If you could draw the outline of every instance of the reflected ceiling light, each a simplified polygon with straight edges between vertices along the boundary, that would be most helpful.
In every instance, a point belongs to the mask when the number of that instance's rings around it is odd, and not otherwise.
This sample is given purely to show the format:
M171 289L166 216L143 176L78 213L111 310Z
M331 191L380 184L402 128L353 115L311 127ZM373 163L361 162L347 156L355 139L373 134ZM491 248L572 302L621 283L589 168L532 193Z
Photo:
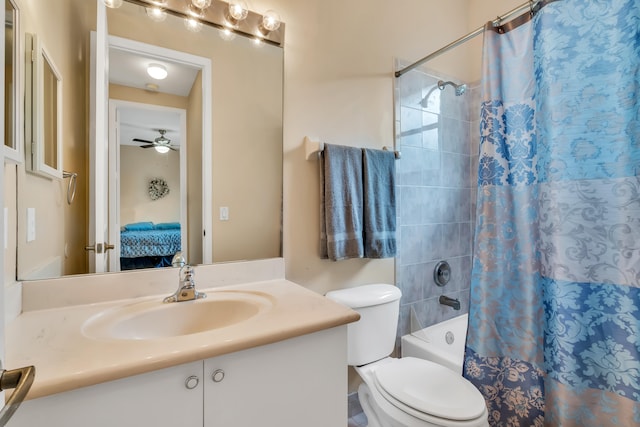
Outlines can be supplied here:
M154 92L158 92L159 90L159 85L152 83L147 83L145 84L145 88L147 91Z
M123 0L103 0L104 5L110 8L118 8L123 4Z
M159 80L165 79L167 77L168 73L166 67L160 64L154 63L148 65L147 70L148 75L153 78Z
M246 3L242 0L233 0L229 2L228 7L225 13L225 17L228 23L233 26L237 25L240 21L244 20L247 16L249 11Z
M158 7L147 7L146 10L147 16L152 20L156 22L163 22L166 18L167 14L162 8Z
M205 9L209 7L211 5L212 1L213 0L191 0L192 5L197 8L200 9Z
M263 16L262 22L259 27L259 31L266 36L271 32L276 30L280 27L281 19L278 13L272 10L268 10Z
M168 153L170 150L171 149L167 146L163 145L155 145L154 149L159 153L164 154L164 153Z
M197 19L190 17L189 18L185 18L184 23L185 26L189 31L194 32L198 32L200 31L202 27L202 23L197 20Z
M219 35L223 40L228 41L235 39L236 35L236 33L228 28L223 28L225 29L220 30Z

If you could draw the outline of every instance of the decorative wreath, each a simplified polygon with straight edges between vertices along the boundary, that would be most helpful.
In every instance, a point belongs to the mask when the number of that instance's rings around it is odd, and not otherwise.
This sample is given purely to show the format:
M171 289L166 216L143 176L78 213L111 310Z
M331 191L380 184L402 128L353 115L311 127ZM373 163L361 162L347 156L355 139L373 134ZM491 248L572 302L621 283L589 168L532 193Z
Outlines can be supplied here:
M167 195L170 191L168 186L165 180L161 178L154 178L149 183L148 189L151 200L157 200Z

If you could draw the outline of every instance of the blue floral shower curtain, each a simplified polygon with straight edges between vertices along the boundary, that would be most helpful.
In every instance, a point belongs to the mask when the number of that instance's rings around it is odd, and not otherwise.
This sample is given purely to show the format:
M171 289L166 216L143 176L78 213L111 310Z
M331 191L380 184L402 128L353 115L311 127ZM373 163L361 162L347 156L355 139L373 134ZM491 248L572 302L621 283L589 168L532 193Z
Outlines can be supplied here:
M465 375L480 389L487 401L492 426L640 426L640 3L636 0L562 0L548 3L529 22L516 27L485 31L477 217L468 337L465 358Z

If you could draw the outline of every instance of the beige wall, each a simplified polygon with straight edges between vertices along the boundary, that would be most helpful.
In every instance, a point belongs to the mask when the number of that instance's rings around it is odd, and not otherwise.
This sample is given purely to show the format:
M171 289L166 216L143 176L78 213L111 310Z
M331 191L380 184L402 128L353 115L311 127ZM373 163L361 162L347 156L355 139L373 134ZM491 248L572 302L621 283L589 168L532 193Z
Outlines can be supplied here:
M120 226L135 222L148 221L156 223L167 222L180 222L180 153L172 150L167 153L159 153L153 149L142 149L136 146L129 146L121 145L120 150L120 175L121 183L120 206ZM169 194L157 200L150 199L148 191L148 183L155 178L161 178L165 180L169 188Z
M156 92L152 92L135 88L114 84L109 84L109 97L110 99L162 106L188 110L189 102L189 98L182 96Z

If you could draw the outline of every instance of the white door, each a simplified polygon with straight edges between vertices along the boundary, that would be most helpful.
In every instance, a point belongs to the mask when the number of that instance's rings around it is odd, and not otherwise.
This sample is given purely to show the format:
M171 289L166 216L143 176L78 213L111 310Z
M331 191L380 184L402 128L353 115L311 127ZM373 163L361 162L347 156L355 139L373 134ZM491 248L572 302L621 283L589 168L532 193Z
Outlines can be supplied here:
M96 0L97 6L97 17L96 32L91 33L91 60L90 141L90 204L89 227L89 241L86 247L89 255L89 272L96 273L108 271L109 238L108 233L108 133L107 121L108 79L108 38L106 8L102 0Z

